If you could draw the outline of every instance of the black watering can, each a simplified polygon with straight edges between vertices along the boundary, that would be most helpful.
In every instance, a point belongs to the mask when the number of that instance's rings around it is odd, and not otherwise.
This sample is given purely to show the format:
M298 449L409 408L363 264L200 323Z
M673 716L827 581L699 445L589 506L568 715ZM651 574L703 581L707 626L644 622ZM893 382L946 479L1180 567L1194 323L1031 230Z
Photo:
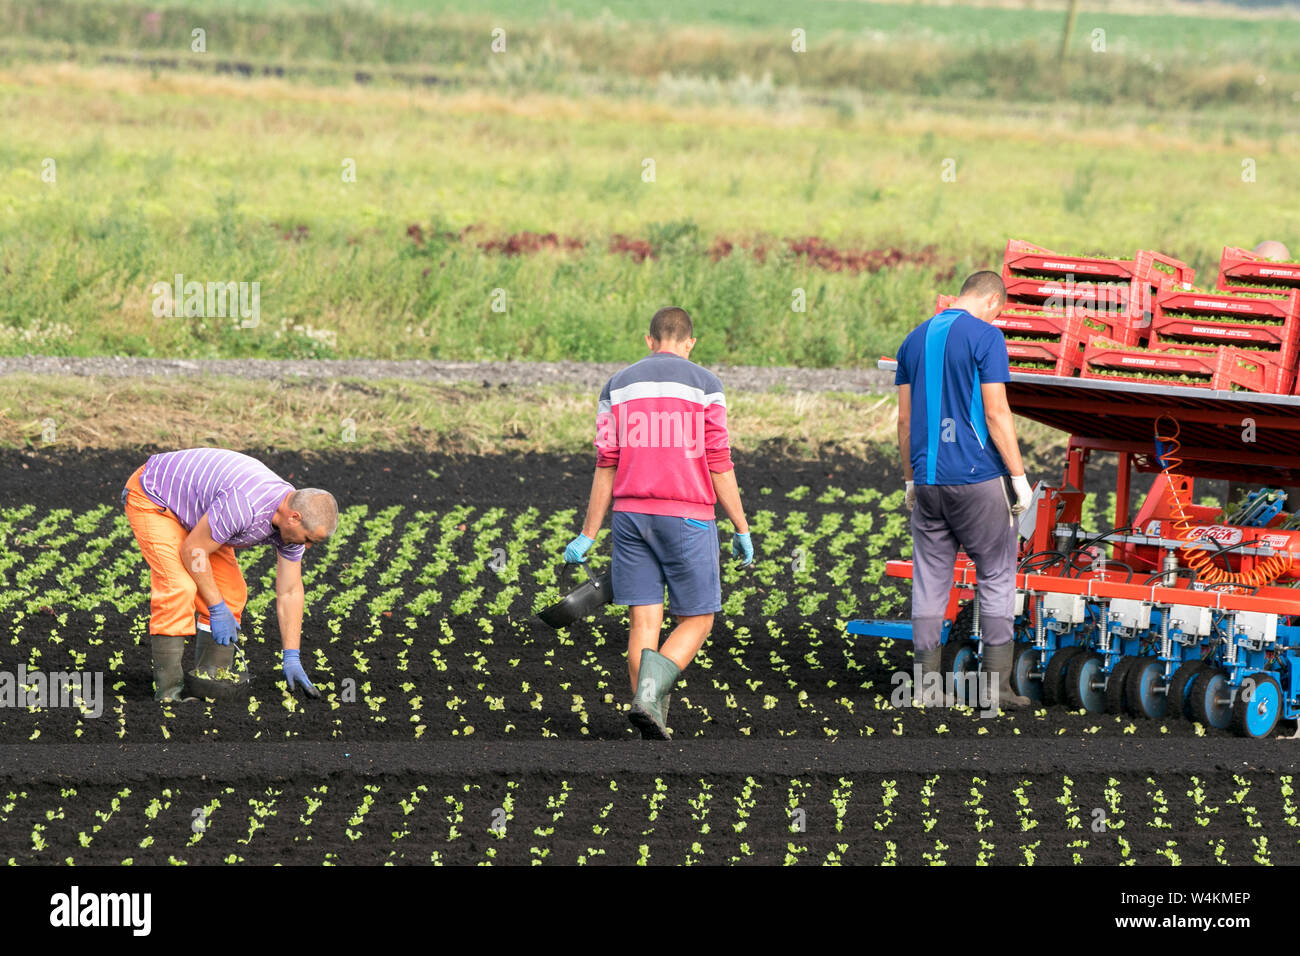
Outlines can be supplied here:
M598 577L594 575L588 563L582 562L589 578L557 603L539 612L538 616L543 622L556 629L568 626L593 614L602 607L613 602L613 592L611 576L608 571Z

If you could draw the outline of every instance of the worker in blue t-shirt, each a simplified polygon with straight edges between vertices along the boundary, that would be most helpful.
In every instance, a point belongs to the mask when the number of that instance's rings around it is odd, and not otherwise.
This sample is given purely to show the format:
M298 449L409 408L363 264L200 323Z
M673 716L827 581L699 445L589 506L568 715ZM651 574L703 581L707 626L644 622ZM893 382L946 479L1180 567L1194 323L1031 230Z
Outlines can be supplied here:
M897 355L898 434L913 541L912 615L914 658L924 674L939 669L941 628L953 582L954 565L959 546L975 562L979 597L984 671L997 675L1000 705L1020 708L1030 702L1010 689L1018 533L1014 516L1028 508L1032 492L1025 475L1005 387L1010 378L1007 350L1001 330L990 324L1006 304L1005 286L997 274L985 270L968 276L951 306L915 328L905 339Z

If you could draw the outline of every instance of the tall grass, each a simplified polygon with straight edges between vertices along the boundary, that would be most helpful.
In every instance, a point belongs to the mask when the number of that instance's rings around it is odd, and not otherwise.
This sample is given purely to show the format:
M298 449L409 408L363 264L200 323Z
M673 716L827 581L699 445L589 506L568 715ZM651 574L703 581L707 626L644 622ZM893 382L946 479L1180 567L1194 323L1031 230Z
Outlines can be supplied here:
M1295 142L1134 131L1121 151L1104 132L977 118L955 121L870 111L848 122L832 115L780 116L601 100L503 99L372 90L329 91L283 83L168 77L154 80L129 70L66 71L27 66L2 78L7 134L0 142L0 224L0 353L622 359L635 357L648 314L669 301L691 309L702 329L700 355L708 361L821 365L871 363L925 315L941 287L935 270L897 269L867 277L827 273L778 255L758 264L740 250L714 264L704 252L719 235L783 248L781 237L820 235L843 247L937 247L945 271L996 264L1007 237L1026 238L1063 251L1162 249L1212 273L1222 244L1251 245L1265 237L1289 239L1290 200L1300 183L1287 157ZM201 282L259 282L261 324L154 317L151 286L179 274ZM582 239L587 251L514 258L481 253L477 241L525 229ZM643 265L607 249L613 232L649 239L661 256ZM476 225L463 242L415 244L405 233L414 222L428 234ZM640 163L648 154L658 162L655 182L643 182ZM1256 182L1240 181L1242 156L1258 162ZM357 160L357 182L342 182L342 159ZM808 312L791 311L794 289L804 289ZM940 179L944 160L956 160L957 182ZM40 177L46 159L57 162L56 182ZM492 311L496 289L504 290L505 312Z

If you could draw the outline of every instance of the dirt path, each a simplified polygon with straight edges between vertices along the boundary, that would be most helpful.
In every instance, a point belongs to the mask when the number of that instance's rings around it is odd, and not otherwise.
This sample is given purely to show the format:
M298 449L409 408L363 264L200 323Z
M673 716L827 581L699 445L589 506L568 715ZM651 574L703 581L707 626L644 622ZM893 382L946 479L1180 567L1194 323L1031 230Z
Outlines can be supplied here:
M642 742L540 741L449 741L253 742L84 745L80 744L0 745L0 779L75 780L86 784L205 777L230 780L350 773L379 776L410 774L523 774L543 772L614 776L633 773L750 774L947 772L992 774L1226 772L1294 773L1300 765L1300 749L1286 740L1251 741L1223 735L1192 740L995 738L979 741L906 738L789 741L759 740L685 740L650 746Z
M488 386L509 385L516 386L563 385L598 390L624 363L464 362L425 360L396 361L376 360L288 360L232 359L205 360L120 357L24 357L0 357L0 376L18 374L174 378L195 375L221 375L247 379L280 380L359 379L371 381L383 379L418 379L436 383L476 383ZM712 366L728 389L758 391L782 388L792 391L878 393L892 386L892 373L874 369Z

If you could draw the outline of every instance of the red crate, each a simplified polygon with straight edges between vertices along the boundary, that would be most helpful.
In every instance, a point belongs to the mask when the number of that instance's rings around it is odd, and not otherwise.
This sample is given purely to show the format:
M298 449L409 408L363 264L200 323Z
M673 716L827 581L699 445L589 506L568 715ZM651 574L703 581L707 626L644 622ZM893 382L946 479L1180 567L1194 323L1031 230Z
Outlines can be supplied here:
M1005 253L1002 275L1004 282L1026 274L1045 275L1062 278L1069 276L1081 276L1091 280L1116 281L1126 281L1141 276L1134 260L1129 260L1061 255L1021 240L1011 239L1008 243Z
M1066 278L1051 280L1012 277L1004 280L1009 297L1049 309L1068 309L1086 315L1119 314L1132 321L1140 320L1153 311L1158 288L1144 278L1136 277L1124 280L1124 284L1101 284L1091 279L1078 280ZM1103 283L1120 280L1102 279Z
M1294 373L1300 358L1300 290L1294 290L1283 296L1258 298L1191 291L1168 291L1159 296L1152 325L1151 346L1174 346L1188 341L1221 343L1258 354L1277 365L1285 373ZM1230 321L1221 316L1233 316Z
M1071 336L1059 341L1046 340L1020 341L1013 340L1006 343L1009 365L1013 371L1039 374L1073 376L1079 369L1081 358L1080 340ZM1051 362L1051 367L1020 364L1027 362Z
M1191 267L1182 261L1155 251L1139 250L1132 260L1062 255L1020 240L1008 241L1002 273L1009 297L1054 308L1072 307L1088 313L1121 313L1132 321L1140 320L1154 311L1154 300L1157 292L1178 287L1190 287L1195 274Z
M1140 250L1135 257L1135 270L1159 289L1190 289L1195 277L1195 270L1185 262L1152 250Z
M1079 333L1085 337L1099 336L1128 345L1138 344L1146 337L1150 324L1148 319L1135 320L1123 313L1091 309L1061 309L1047 307L1040 303L1025 302L1009 298L1007 304L994 322L1008 334L1019 333L1030 335L1038 328L1054 328L1072 315L1079 317L1084 321Z
M1080 376L1086 378L1170 384L1180 387L1196 387L1217 390L1230 390L1234 385L1251 392L1271 393L1276 391L1280 381L1280 368L1267 360L1229 346L1217 348L1200 348L1186 347L1177 353L1127 347L1095 337L1085 348ZM1190 376L1196 377L1200 381L1172 382L1166 378L1142 374L1143 372ZM1131 371L1131 375L1114 376L1103 373L1100 369ZM1238 362L1251 363L1255 368L1244 368Z
M1071 376L1077 373L1081 361L1083 346L1090 330L1085 327L1083 317L1077 314L1067 316L1045 315L1035 321L1035 328L1024 330L1003 328L1010 367L1016 370L1035 373ZM1049 362L1051 367L1021 365L1026 362ZM997 325L1002 318L1001 314L993 323Z
M1217 289L1227 292L1249 292L1272 291L1281 293L1289 289L1300 288L1300 263L1286 263L1270 261L1241 248L1224 246L1221 258L1217 283Z

